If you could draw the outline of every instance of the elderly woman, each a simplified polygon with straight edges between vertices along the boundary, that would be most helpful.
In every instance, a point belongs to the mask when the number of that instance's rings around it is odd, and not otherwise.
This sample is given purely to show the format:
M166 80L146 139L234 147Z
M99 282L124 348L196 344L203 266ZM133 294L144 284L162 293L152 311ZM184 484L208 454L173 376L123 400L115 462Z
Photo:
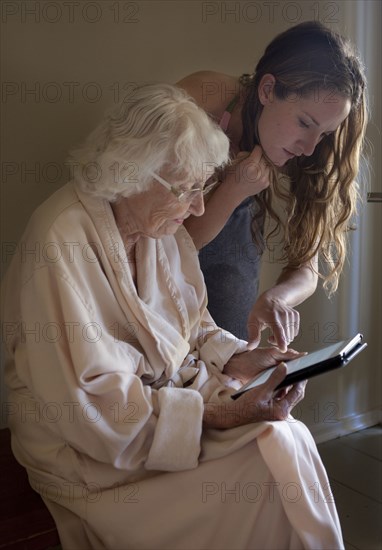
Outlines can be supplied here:
M9 354L6 375L10 392L8 407L14 454L27 470L32 487L41 494L56 521L63 548L157 549L342 548L341 530L325 472L309 431L289 413L304 394L303 383L278 393L274 391L285 375L285 365L281 364L266 383L235 400L230 399L235 388L270 365L297 355L293 350L282 353L274 349L245 350L247 343L218 328L208 313L206 291L193 242L181 224L190 215L202 215L206 183L212 169L227 162L229 143L221 129L180 90L168 85L139 86L132 101L113 110L82 147L73 154L73 180L46 201L32 217L7 276L4 301L5 339Z

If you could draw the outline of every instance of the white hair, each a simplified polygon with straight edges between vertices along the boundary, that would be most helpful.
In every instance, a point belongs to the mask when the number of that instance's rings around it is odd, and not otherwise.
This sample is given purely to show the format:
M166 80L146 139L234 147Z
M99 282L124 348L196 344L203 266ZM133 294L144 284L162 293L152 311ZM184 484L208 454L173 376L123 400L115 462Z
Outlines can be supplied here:
M112 201L119 196L127 196L146 190L152 183L153 179L149 172L158 172L166 165L178 177L190 181L205 181L215 169L226 163L229 158L229 141L218 125L182 90L169 84L146 84L138 87L128 101L113 107L106 115L98 126L89 136L83 145L71 152L71 160L74 178L82 190Z

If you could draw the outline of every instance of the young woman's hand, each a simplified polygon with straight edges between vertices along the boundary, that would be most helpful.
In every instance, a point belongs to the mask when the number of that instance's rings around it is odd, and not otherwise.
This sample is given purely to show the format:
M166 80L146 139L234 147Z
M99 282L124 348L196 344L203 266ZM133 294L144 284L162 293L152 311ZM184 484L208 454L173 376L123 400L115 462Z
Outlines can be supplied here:
M271 332L268 343L275 345L282 351L286 351L288 346L299 333L300 321L300 317L299 312L284 301L276 298L270 293L266 292L259 297L251 311L248 320L248 331L249 335L248 342L248 348L253 349L259 345L261 337L261 333L264 329L269 328Z
M234 191L237 196L237 202L239 203L246 198L257 194L268 187L270 183L271 172L263 154L263 150L260 146L256 146L251 153L245 152L240 152L230 166L227 167L224 173L223 182L224 186L229 186L231 192Z

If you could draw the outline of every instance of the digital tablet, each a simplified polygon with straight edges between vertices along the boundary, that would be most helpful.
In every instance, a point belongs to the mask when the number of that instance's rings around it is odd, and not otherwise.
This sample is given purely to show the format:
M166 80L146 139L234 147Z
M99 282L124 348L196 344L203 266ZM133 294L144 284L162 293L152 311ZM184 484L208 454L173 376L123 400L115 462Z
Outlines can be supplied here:
M340 367L345 365L364 349L367 345L363 340L363 334L358 334L352 338L332 344L312 352L293 360L285 361L287 368L287 374L284 380L278 385L277 390L283 387L288 386ZM277 366L277 365L267 369L242 387L232 395L232 399L236 399L245 392L262 384L267 381Z

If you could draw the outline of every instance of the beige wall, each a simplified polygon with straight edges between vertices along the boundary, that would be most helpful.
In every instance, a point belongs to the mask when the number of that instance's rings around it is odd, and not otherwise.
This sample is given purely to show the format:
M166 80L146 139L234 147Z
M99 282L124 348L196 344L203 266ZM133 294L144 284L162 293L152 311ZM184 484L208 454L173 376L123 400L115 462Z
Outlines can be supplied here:
M354 34L353 13L357 8L357 2L316 2L305 0L291 2L168 0L104 1L2 1L1 6L2 44L2 164L1 203L2 271L6 267L15 245L30 214L39 203L67 180L68 172L65 162L68 149L82 139L94 125L106 106L118 99L127 98L137 81L164 81L173 82L191 72L202 69L211 69L237 75L251 71L264 46L275 34L300 21L316 18L335 28ZM324 426L327 419L335 409L336 426L342 429L341 419L353 414L380 409L373 371L364 375L364 365L339 378L334 374L312 384L301 413L312 428ZM338 327L341 320L337 306L319 294L304 307L303 334L299 346L320 345L330 330L329 322ZM371 309L375 306L375 292L379 292L380 259L378 266L372 266L373 257L367 257L361 285L363 310L359 326L367 327L369 339L375 339L380 327L380 313L372 319ZM369 205L370 221L362 235L362 241L373 242L380 218L380 205ZM380 365L381 349L370 344L369 363L375 352ZM216 90L225 95L230 96L230 90ZM376 124L380 129L380 119L375 118ZM379 132L372 130L375 139ZM380 174L378 165L374 170ZM206 93L210 91L206 82Z

